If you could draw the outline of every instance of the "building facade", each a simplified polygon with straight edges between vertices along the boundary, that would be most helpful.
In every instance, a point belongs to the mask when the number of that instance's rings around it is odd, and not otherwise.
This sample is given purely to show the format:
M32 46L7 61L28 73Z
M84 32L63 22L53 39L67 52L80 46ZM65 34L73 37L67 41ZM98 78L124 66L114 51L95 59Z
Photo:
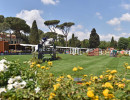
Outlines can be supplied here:
M0 33L0 41L8 41L9 44L18 44L22 43L22 40L20 39L16 39L16 36L15 35L11 35L10 37L10 34L4 33Z

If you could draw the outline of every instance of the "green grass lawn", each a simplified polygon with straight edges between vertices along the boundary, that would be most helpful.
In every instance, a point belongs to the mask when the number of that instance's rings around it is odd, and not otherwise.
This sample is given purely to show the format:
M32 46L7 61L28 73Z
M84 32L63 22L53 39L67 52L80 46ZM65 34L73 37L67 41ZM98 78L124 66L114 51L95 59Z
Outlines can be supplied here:
M57 60L53 61L53 66L50 70L50 72L51 72L56 76L58 76L62 74L67 74L74 75L74 72L72 71L73 67L78 66L80 66L84 68L84 71L83 69L82 74L89 74L98 75L102 74L102 71L105 71L106 68L111 69L115 69L119 72L117 73L123 73L124 69L123 66L124 62L126 62L130 64L130 57L128 56L124 56L120 58L113 57L107 56L91 56L79 55L75 56L67 54L57 54L62 58L61 60ZM0 56L0 60L2 57L6 57L9 60L15 60L19 59L21 63L24 61L26 61L32 58L32 55L9 55L7 56ZM128 76L126 77L130 79L130 75L126 75ZM45 63L41 64L44 65L44 64ZM130 74L130 71L129 72Z

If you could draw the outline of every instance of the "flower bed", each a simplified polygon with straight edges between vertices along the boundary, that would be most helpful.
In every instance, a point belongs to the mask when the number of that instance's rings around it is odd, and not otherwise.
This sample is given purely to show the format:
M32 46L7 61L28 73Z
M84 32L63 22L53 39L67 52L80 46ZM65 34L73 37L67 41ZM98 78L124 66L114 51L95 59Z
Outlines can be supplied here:
M116 71L118 70L107 70L103 72L100 76L88 75L81 75L82 73L83 68L79 66L78 67L74 67L72 70L76 75L77 73L78 77L82 78L82 83L80 83L76 81L74 81L74 78L70 75L62 75L58 77L56 77L51 73L48 71L53 67L54 67L52 62L47 62L42 66L36 62L31 60L32 61L23 62L28 66L24 67L18 62L20 61L8 61L4 59L0 61L0 98L3 99L13 100L17 99L20 100L24 99L45 100L95 100L129 100L130 98L130 94L129 96L130 90L130 84L129 86L130 81L125 78L128 74L127 72L130 68L130 67L127 62L124 64L125 72L126 73L120 74Z

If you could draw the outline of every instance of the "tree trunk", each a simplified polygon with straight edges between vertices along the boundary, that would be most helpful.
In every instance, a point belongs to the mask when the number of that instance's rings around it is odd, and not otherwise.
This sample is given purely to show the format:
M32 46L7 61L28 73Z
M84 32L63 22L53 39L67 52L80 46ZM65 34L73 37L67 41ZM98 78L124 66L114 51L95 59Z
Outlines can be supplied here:
M66 48L67 46L67 36L65 37L66 39Z

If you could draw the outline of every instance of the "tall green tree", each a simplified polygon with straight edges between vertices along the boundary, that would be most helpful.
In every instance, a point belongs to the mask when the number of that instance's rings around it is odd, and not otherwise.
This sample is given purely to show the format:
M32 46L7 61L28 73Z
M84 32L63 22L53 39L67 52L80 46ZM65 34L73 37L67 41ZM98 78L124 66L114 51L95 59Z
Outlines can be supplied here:
M99 48L104 49L108 48L107 47L107 42L105 41L100 41L100 43Z
M81 47L84 48L88 48L89 46L89 40L87 39L83 39L85 40L81 41Z
M0 15L0 23L3 23L4 21L4 16L2 15Z
M74 34L72 34L72 38L67 42L69 42L69 46L74 47L76 46L75 42L75 38Z
M4 36L4 32L10 29L10 25L8 23L4 22L2 23L0 23L0 33L3 32L2 41L5 37Z
M118 41L118 47L120 50L123 49L127 49L129 43L127 38L121 37L120 37Z
M130 37L128 37L128 47L127 47L130 51Z
M65 43L64 36L60 34L58 34L58 38L57 45L60 46L65 46Z
M38 29L39 39L41 40L44 36L44 32L42 30Z
M18 43L18 38L21 42L21 34L24 33L29 33L30 31L30 27L27 25L25 20L15 17L7 17L6 19L5 17L5 22L6 22L10 25L10 29L13 31L16 36L17 41ZM10 36L11 36L11 35L10 34Z
M89 42L90 48L97 48L100 44L100 38L98 34L97 35L96 30L97 29L93 28L90 35Z
M111 45L109 46L114 48L115 43L114 38L113 36L112 36L110 44Z
M39 37L37 24L35 19L32 24L32 26L30 34L29 40L31 44L38 44L39 42Z
M66 48L68 46L67 43L67 37L69 33L71 26L75 25L74 24L73 22L65 22L65 23L58 25L57 24L57 28L61 30L65 38L66 42Z

